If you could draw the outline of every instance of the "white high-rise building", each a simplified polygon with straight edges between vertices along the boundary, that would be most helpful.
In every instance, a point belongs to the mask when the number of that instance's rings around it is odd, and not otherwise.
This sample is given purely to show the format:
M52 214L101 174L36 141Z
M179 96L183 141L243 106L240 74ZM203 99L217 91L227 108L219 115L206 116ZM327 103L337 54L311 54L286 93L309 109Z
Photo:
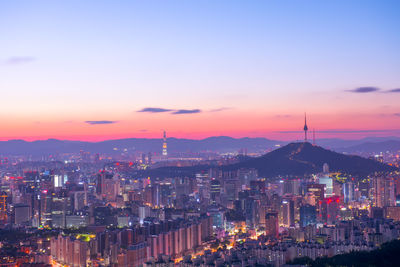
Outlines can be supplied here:
M327 174L328 172L329 174L329 165L326 163L324 163L323 166L323 173Z
M319 184L321 184L325 185L325 198L327 198L333 196L333 179L330 177L326 175L325 177L325 175L318 178L319 182Z
M164 131L163 136L163 142L162 151L162 155L166 157L168 155L167 150L167 144L166 131Z

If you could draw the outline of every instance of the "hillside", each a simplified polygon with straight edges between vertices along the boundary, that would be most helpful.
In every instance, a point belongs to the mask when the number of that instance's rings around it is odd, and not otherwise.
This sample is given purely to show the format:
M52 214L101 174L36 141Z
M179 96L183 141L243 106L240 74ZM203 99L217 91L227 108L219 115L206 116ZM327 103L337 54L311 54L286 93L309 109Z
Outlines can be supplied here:
M318 146L314 146L309 143L300 142L302 143L291 143L279 149L273 151L260 157L236 164L224 167L225 170L231 170L241 168L254 168L259 171L259 175L264 176L287 175L300 175L316 173L322 171L322 167L324 163L328 163L331 171L338 171L350 174L359 175L363 175L378 172L392 171L397 168L368 159L357 156L346 155L328 150Z
M300 142L302 143L291 143L281 148L275 150L260 157L248 159L235 164L218 167L225 171L231 171L243 168L253 168L258 170L260 176L265 177L273 177L281 175L296 175L300 176L308 174L313 174L321 172L324 163L328 163L331 171L338 171L349 174L356 175L366 175L376 172L385 172L397 170L395 167L380 163L363 157L346 155L328 150L318 146L314 146L309 143ZM163 167L146 171L146 175L163 177L186 176L190 176L202 170L206 170L212 166L199 165L191 167Z

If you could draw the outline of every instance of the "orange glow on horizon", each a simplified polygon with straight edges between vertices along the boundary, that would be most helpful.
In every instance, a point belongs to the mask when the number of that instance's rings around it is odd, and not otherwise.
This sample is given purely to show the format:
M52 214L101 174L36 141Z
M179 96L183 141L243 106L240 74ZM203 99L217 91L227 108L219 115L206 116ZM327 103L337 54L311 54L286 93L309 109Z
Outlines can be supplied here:
M89 118L68 120L51 118L52 119L33 120L29 118L7 118L3 120L0 135L0 140L21 139L29 141L53 138L67 140L98 141L113 139L132 138L162 138L162 131L166 129L168 137L197 139L201 139L213 136L229 136L237 138L244 137L262 137L279 140L299 140L303 138L302 130L303 124L303 114L289 115L272 115L264 112L235 110L230 112L220 113L210 113L183 115L151 114L135 114L134 118L126 117L109 120L116 123L90 125L84 121L96 121L97 118ZM308 113L308 123L310 134L315 128L317 138L332 138L357 139L369 136L400 136L400 130L395 128L399 121L400 117L392 117L373 114L316 114Z

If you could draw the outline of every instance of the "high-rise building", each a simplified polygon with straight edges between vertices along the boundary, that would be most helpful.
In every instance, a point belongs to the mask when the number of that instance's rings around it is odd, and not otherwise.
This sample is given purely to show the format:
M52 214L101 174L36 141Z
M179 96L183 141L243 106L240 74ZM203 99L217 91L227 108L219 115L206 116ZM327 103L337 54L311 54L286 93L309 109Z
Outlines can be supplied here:
M163 134L163 141L162 150L162 154L165 158L168 155L167 150L167 142L166 131L164 131Z
M312 193L315 197L315 199L316 203L317 203L323 199L324 199L325 191L325 186L322 184L309 184L307 187L307 192Z
M400 221L400 208L399 206L395 206L393 207L385 207L384 214L385 214L385 218L389 219L393 219L395 221Z
M100 187L98 184L98 186L100 190L100 196L108 201L115 201L117 196L120 194L120 180L118 175L113 176L105 172L103 172L99 175L98 180L99 184L100 182Z
M31 217L31 209L29 205L21 204L16 204L14 207L14 223L17 225L27 224L30 221Z
M286 227L294 226L295 220L295 214L294 201L291 199L284 199L281 204L280 211L280 223L284 225Z
M359 179L357 187L358 187L359 197L369 198L372 184L371 184L369 179Z
M99 163L100 161L100 157L99 153L96 153L94 159L94 163Z
M349 181L349 182L344 183L342 188L343 194L343 198L345 203L348 203L354 200L355 198L355 184L353 182Z
M324 163L323 166L323 172L324 174L328 174L329 172L329 165L326 163Z
M284 180L283 189L283 194L285 194L298 195L300 191L300 180L298 179L286 179L288 180Z
M218 203L218 205L221 201L221 184L219 180L218 180L215 179L210 182L210 193L211 203L214 204Z
M374 195L373 196L373 203L375 207L378 207L395 206L395 193L394 182L392 179L383 177L375 177L373 180Z
M142 205L144 206L139 206L138 211L138 212L140 223L143 223L144 219L150 216L151 212L151 210L149 206L148 206Z
M164 207L168 206L167 207L172 205L172 196L173 192L171 183L161 183L160 186L160 205Z
M74 193L73 191L73 196L71 200L73 201L73 205L74 211L78 211L82 209L86 206L87 206L87 192L85 191L75 191Z
M90 252L89 247L91 242L89 237L89 242L77 239L70 236L62 236L61 234L57 237L52 237L50 242L51 250L51 255L54 260L60 263L70 266L78 267L79 266L87 266Z
M244 213L246 220L246 225L252 228L253 228L259 225L260 220L259 216L260 214L259 210L261 205L260 200L258 196L247 196L249 197L245 198L244 205Z
M320 214L320 218L321 222L330 225L336 224L334 223L338 221L338 214L340 199L338 196L331 196L333 197L326 198L322 201L320 203L320 211L319 209Z
M265 216L265 226L266 236L268 237L272 237L277 238L279 234L278 214L278 212L267 212Z
M300 207L300 224L303 228L304 227L311 224L315 224L316 222L316 210L315 206L309 205L305 205Z
M66 216L70 214L71 214L72 208L71 203L71 199L70 197L65 195L65 192L60 192L58 195L53 197L52 200L52 209L51 213L52 227L55 228L65 228L66 224Z
M207 213L212 219L212 223L214 227L219 228L224 228L225 226L225 216L224 211L222 211L219 207L215 206L210 206L207 212Z
M246 168L242 168L237 171L237 175L239 179L241 185L245 187L248 186L249 186L250 182L254 180L257 180L258 176L258 171L255 169L252 168L248 169Z
M330 177L326 175L322 175L324 176L318 178L319 184L321 184L325 186L325 191L324 189L325 195L324 193L325 198L327 198L333 196L333 179Z
M41 225L45 226L46 225L51 225L52 216L53 204L52 206L53 200L53 195L46 190L42 190L40 197L41 199L41 221Z
M63 187L68 181L68 175L64 174L59 174L57 175L58 174L54 175L53 179L54 183L54 187Z
M231 206L232 207L234 202L238 197L238 192L240 191L240 187L239 180L237 179L228 179L230 180L225 180L224 185L224 191L226 195L227 201L227 206Z
M0 193L0 221L4 222L7 221L7 197L8 197L6 193L5 192L1 192L3 193Z
M250 191L251 195L257 195L264 194L266 189L265 182L265 180L251 180L250 183Z

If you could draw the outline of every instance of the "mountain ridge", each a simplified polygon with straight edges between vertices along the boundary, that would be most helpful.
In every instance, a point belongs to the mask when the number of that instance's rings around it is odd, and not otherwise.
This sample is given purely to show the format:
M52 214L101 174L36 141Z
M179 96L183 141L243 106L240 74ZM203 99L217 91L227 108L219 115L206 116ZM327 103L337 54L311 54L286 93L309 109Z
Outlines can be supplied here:
M15 139L7 141L0 141L0 155L45 155L57 153L76 153L82 150L94 153L119 153L114 148L133 150L144 152L161 152L162 142L162 138L135 138L113 139L95 142L67 140L63 140L51 138L46 140L27 141L20 139ZM177 138L171 137L167 139L169 152L202 152L206 151L225 152L236 152L240 149L246 149L250 152L259 152L276 149L279 146L286 145L290 141L282 141L269 139L261 137L250 138L252 137L235 138L227 136L213 136L198 140L196 139ZM357 140L349 140L334 138L317 140L317 144L322 146L339 152L356 153L400 150L400 139L396 137L381 137L373 138L369 137Z
M113 148L123 149L127 149L131 151L152 152L161 152L163 139L147 138L127 138L123 139L115 139L96 142L76 141L52 139L44 140L28 141L17 139L6 141L0 141L0 154L5 155L43 155L57 153L77 153L81 150L96 153L118 153ZM250 151L260 151L274 148L276 144L283 144L283 141L277 141L264 138L235 138L224 136L216 136L198 140L192 139L175 138L173 137L167 139L168 147L168 152L201 152L205 151L228 152L237 152L239 149L246 148Z

